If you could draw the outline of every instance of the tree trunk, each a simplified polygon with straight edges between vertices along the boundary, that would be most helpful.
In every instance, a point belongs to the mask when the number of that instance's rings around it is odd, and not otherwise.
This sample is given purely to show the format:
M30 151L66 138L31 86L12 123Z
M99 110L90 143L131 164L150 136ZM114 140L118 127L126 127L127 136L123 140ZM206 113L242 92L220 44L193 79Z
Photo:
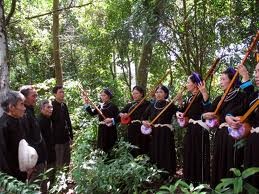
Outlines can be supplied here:
M63 73L61 64L60 60L59 43L59 10L58 12L59 4L59 0L53 0L53 28L52 26L53 34L53 57L55 69L55 74L56 84L58 85L62 85L63 83Z
M138 67L136 80L138 85L146 89L147 84L148 70L150 67L150 65L152 57L153 45L154 43L157 39L157 31L159 23L159 19L162 13L163 13L164 5L165 4L164 0L156 0L155 5L154 3L153 17L149 17L147 20L146 28L144 32L144 37L140 59L140 61ZM148 0L146 3L149 4Z
M8 73L7 56L7 41L5 25L4 10L4 5L2 0L0 2L0 102L1 102L8 89ZM0 105L0 117L3 113L3 111Z
M149 69L152 55L153 45L153 41L149 40L150 41L145 41L144 39L143 43L142 50L140 58L140 60L137 73L137 85L142 86L140 87L146 88L147 84L148 70Z

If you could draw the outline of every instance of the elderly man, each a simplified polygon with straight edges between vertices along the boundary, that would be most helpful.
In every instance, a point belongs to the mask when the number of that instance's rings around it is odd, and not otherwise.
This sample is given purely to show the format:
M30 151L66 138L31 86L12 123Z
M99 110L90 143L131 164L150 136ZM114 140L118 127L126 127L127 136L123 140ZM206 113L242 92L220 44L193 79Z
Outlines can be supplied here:
M38 96L35 88L31 85L25 85L20 88L20 92L25 96L25 100L24 102L26 109L24 117L22 119L22 124L26 131L26 139L30 146L31 146L37 151L38 155L38 160L36 165L34 171L28 181L32 181L36 179L39 175L40 174L44 172L46 165L47 154L45 142L42 136L38 121L37 121L34 110L37 100L37 96ZM41 189L44 194L45 188L47 186L41 184Z
M2 101L1 106L3 108L4 112L0 119L0 170L16 178L21 181L25 182L27 176L26 172L21 172L19 168L18 153L19 142L25 138L25 132L20 123L20 118L23 117L25 111L24 100L24 96L19 92L13 91L9 91L6 95L4 100Z
M55 148L55 143L54 134L51 117L53 111L53 107L51 101L49 100L42 100L40 103L40 114L38 117L38 121L40 126L41 132L46 144L47 150L47 169L54 168L55 168L56 157ZM55 178L55 170L52 170L49 175L50 182L53 183Z

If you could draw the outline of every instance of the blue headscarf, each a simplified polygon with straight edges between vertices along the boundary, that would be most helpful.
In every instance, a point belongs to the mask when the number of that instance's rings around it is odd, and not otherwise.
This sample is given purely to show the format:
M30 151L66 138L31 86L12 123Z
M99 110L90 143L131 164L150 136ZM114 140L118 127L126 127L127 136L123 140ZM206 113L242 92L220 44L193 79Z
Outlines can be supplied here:
M198 85L198 84L202 82L203 80L200 74L196 72L193 72L190 77L191 81L194 83Z

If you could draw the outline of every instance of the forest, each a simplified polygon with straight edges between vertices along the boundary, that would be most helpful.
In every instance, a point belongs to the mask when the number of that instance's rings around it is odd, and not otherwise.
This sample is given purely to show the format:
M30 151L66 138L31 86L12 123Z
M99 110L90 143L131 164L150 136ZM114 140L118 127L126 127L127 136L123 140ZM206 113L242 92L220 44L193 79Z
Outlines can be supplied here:
M121 109L131 100L131 90L136 85L143 87L146 91L150 91L169 69L170 73L162 82L170 89L170 97L174 97L186 83L188 76L193 72L199 72L204 78L215 60L220 59L215 71L206 83L212 100L220 94L219 81L220 72L230 66L235 67L241 62L259 30L259 0L94 0L0 0L0 102L8 90L18 90L23 85L31 84L36 86L39 95L38 100L54 98L50 90L57 84L64 86L66 103L68 107L75 136L72 147L72 161L69 171L63 170L57 173L55 183L49 192L54 193L233 193L251 192L255 194L257 190L246 182L247 177L256 172L259 168L251 168L249 172L241 169L232 169L234 177L224 180L214 189L207 184L189 184L182 180L183 156L183 140L186 130L179 127L173 118L173 124L175 132L177 171L176 176L167 181L161 181L161 170L149 162L149 158L145 154L135 158L129 153L132 147L126 140L126 127L118 124L118 141L112 151L113 159L109 161L107 154L96 149L98 119L90 117L83 109L83 103L79 86L87 90L93 102L98 103L100 91L104 88L109 88L115 97L111 100ZM0 174L0 187L11 193L37 193L38 189L37 184L21 183L12 178ZM252 76L256 65L256 53L259 53L259 47L258 43L246 60L245 66ZM212 142L216 131L210 131L210 142ZM244 142L240 141L241 147Z

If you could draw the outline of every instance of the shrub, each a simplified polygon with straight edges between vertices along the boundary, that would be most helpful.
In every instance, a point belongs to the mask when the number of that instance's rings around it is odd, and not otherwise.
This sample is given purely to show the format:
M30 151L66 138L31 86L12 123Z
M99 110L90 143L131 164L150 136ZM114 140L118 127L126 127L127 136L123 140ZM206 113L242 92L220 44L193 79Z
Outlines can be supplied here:
M159 171L153 166L148 163L149 158L146 156L140 156L134 159L129 152L131 145L127 143L122 140L120 140L109 155L99 150L94 150L88 155L84 157L84 160L77 160L78 163L74 164L75 168L73 170L73 177L77 185L75 190L79 193L133 193L142 190L145 183L149 183L159 178Z

